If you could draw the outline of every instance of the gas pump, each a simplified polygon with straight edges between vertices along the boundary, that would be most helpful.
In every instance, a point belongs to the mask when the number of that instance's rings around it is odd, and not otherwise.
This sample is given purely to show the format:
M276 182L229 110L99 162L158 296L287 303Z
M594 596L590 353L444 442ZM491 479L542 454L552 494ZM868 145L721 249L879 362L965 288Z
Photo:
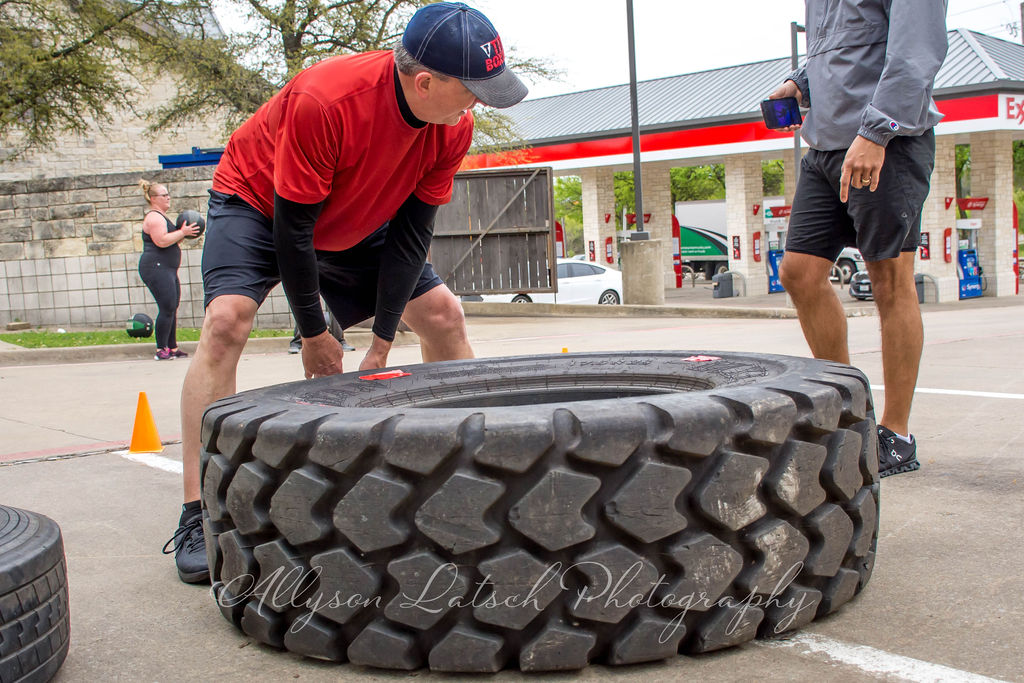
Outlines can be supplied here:
M779 280L781 263L784 253L787 230L791 206L773 206L764 208L765 238L767 249L766 268L768 276L768 293L776 293L785 291Z
M959 298L964 299L982 296L982 267L979 261L977 237L981 227L981 219L957 219L956 224L958 236L957 267L959 282Z
M783 257L786 231L782 230L777 233L778 237L775 241L769 240L769 249L767 253L768 285L769 293L783 292L784 289L780 282L779 276Z
M772 213L782 209L786 209L790 207L774 207L766 210L765 231L765 236L767 247L766 267L768 276L768 293L776 293L785 291L779 279L782 257L783 259L788 223L788 219L783 217L771 216Z

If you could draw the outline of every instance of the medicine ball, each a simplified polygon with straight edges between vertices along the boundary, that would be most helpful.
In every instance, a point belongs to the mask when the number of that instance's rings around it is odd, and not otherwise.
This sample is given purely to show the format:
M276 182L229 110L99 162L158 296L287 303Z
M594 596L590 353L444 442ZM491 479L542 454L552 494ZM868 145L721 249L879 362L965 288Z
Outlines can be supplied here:
M185 210L178 214L175 225L180 230L184 223L194 223L198 225L199 231L195 236L189 238L197 238L202 235L205 228L205 220L199 212L194 210Z
M135 338L146 338L151 336L153 332L153 319L144 313L140 313L135 315L127 322L126 331L129 336Z

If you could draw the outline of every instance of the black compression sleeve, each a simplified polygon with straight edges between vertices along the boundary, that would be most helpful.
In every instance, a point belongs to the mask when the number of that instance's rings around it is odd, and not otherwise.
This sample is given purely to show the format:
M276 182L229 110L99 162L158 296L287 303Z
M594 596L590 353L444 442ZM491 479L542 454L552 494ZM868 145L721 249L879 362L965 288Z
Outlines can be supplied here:
M301 336L312 337L323 333L327 328L320 300L317 263L313 242L314 227L324 202L313 204L301 204L282 198L275 193L273 230L274 240L283 287Z
M373 333L386 341L393 341L402 314L413 292L422 272L431 240L437 207L424 202L411 194L389 223L380 262L377 298Z

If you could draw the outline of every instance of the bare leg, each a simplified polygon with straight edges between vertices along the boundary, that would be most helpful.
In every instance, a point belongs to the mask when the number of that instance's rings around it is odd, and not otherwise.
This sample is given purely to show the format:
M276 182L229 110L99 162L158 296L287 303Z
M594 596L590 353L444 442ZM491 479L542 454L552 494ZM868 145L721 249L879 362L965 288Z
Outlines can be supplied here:
M898 434L909 435L909 416L919 370L923 344L923 325L913 275L915 252L904 252L897 258L867 263L874 296L879 313L881 326L883 375L885 386L884 410L880 423Z
M793 300L802 330L814 357L849 364L849 353L847 335L847 322L844 310L828 278L832 262L820 257L788 251L783 258L780 275L780 281Z
M251 298L237 295L224 295L213 300L207 309L199 343L184 380L181 403L184 492L185 503L200 498L199 464L202 414L210 403L235 393L237 364L249 334L258 306Z
M424 362L474 358L474 353L469 342L462 305L446 286L441 285L408 302L402 319L420 336L422 358Z

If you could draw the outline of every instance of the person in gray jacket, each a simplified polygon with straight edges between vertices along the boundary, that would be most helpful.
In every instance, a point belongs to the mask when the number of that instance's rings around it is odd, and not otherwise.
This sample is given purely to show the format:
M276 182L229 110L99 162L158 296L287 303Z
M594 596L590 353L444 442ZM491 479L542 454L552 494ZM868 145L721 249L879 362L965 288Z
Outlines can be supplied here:
M945 0L806 0L806 65L793 73L769 98L794 97L809 109L800 133L811 148L802 161L779 278L793 299L804 335L815 357L849 364L846 317L828 278L832 263L845 246L858 246L866 262L881 323L885 404L878 426L880 474L884 476L919 469L915 441L908 428L923 344L923 327L914 284L914 257L920 241L921 210L928 191L935 156L934 127L941 117L932 98L933 81L946 55Z

